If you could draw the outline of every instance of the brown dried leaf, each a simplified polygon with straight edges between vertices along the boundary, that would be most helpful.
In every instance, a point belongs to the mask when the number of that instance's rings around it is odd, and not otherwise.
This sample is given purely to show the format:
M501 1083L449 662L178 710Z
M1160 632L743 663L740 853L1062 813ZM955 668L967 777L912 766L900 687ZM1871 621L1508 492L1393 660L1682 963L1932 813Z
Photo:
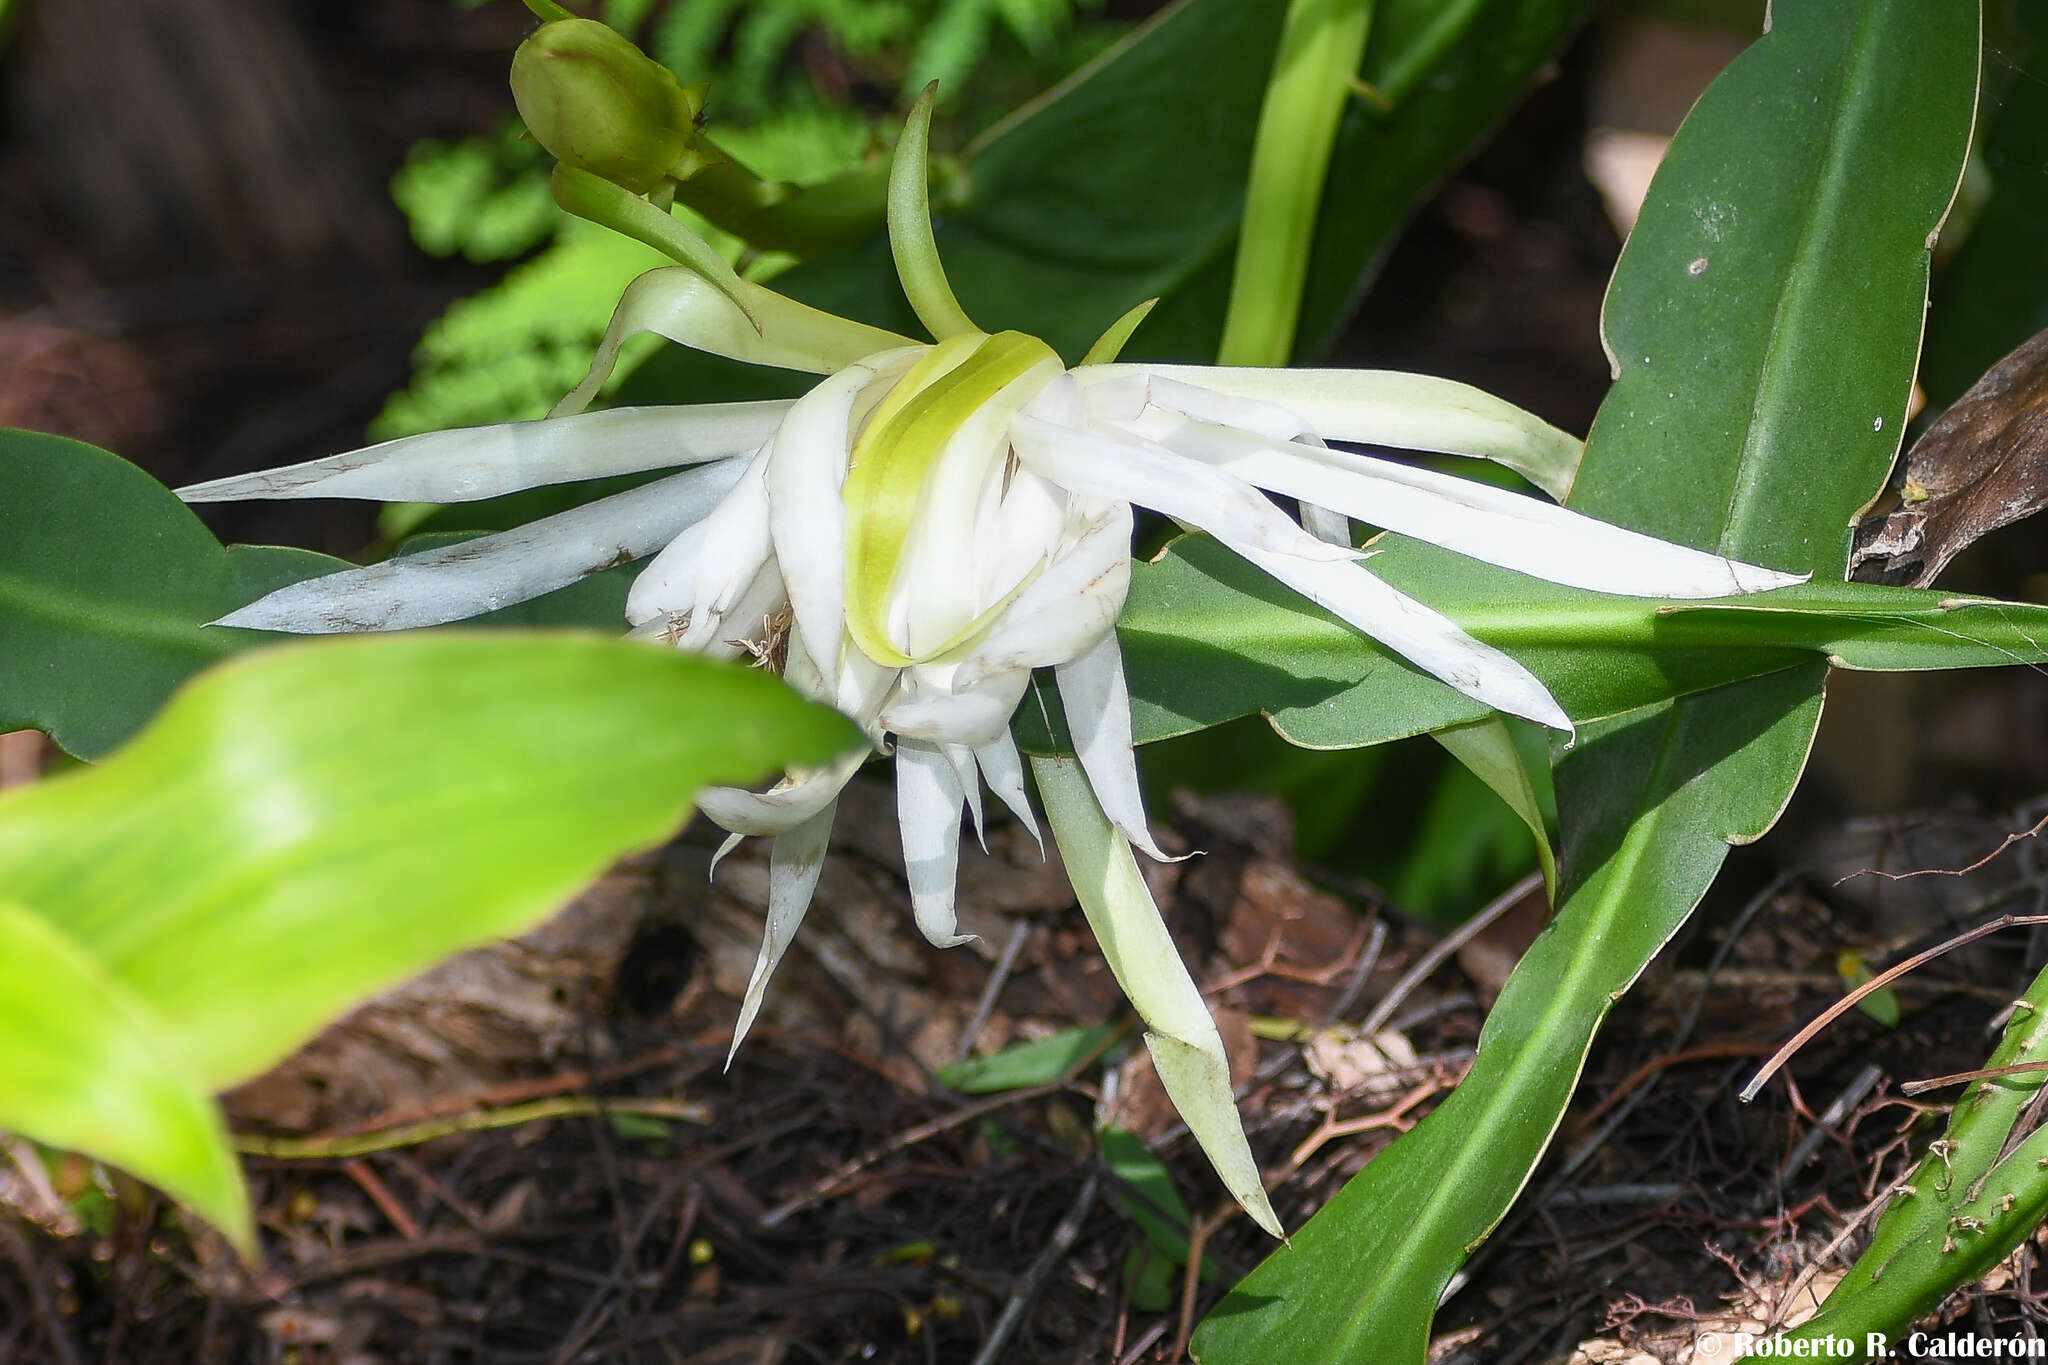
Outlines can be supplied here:
M1957 554L1980 537L2048 506L2048 331L2043 331L2000 360L1914 444L1905 461L1904 504L1878 522L1864 524L1852 559L1851 578L1925 587Z

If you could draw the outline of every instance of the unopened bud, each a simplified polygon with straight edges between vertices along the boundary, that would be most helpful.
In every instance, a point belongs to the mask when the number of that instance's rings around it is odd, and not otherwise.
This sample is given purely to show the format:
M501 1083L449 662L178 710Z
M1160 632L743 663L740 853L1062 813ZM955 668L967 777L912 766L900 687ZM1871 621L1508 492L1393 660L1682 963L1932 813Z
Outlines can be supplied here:
M546 23L519 47L512 62L511 84L517 107L532 137L559 160L641 194L653 190L692 149L699 103L679 85L672 73L606 25L593 20L572 18Z

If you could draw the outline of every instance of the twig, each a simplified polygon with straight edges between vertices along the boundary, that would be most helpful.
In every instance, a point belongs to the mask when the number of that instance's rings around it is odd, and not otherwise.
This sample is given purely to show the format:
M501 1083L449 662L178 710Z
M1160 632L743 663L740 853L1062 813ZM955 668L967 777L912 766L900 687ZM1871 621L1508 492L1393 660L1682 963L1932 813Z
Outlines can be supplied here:
M1883 1069L1875 1064L1865 1064L1821 1114L1816 1123L1798 1142L1779 1169L1777 1179L1780 1187L1790 1177L1804 1168L1817 1152L1821 1145L1877 1085L1884 1075Z
M1020 920L1014 928L981 994L968 1024L962 1032L954 1060L956 1065L966 1060L972 1050L974 1042L992 1013L999 997L1030 934L1031 926L1029 920Z
M760 1220L761 1228L772 1229L800 1210L830 1195L868 1167L894 1153L1014 1104L1030 1102L1062 1090L1066 1082L1052 1083L1006 1092L904 1130L887 1141L843 1163L805 1192L769 1210Z
M1393 985L1358 1028L1359 1035L1368 1038L1383 1027L1409 995L1464 945L1501 918L1532 891L1542 886L1541 873L1532 873L1511 887L1490 904L1431 948Z
M409 1241L417 1240L421 1233L418 1222L377 1174L361 1158L352 1158L342 1162L341 1169L365 1194L402 1237Z
M1898 1088L1903 1095L1913 1096L1953 1085L1969 1083L1977 1080L2048 1071L2048 1059L2044 1059L1962 1072L1921 1080L1902 1082Z
M1813 1037L1863 998L1928 961L2006 928L2048 923L2048 916L2006 914L1912 956L1878 974L1854 989L1815 1018L1774 1054L1739 1093L1744 1102L1751 1101L1776 1072Z
M1201 1271L1208 1241L1214 1232L1239 1211L1234 1202L1195 1219L1189 1234L1188 1253L1183 1276L1181 1308L1178 1317L1175 1340L1167 1359L1177 1361L1185 1357L1194 1326L1194 1309L1199 1295Z
M1962 868L1921 869L1895 874L1872 868L1861 869L1839 879L1834 885L1840 886L1858 876L1869 875L1889 881L1897 881L1932 875L1961 877L1981 869L2002 855L2007 849L2048 829L2048 815L2026 830L2009 833L1997 847L1978 860Z
M235 1149L245 1154L283 1160L343 1159L420 1144L443 1136L517 1126L545 1119L623 1114L698 1124L711 1122L710 1106L700 1102L647 1098L609 1098L566 1096L404 1125L363 1134L290 1138L241 1133L231 1135Z
M1057 1264L1070 1251L1098 1197L1102 1175L1100 1166L1091 1169L1075 1202L1056 1226L1049 1242L1033 1262L1011 1295L974 1360L973 1365L993 1365L1002 1358L1004 1349L1028 1308Z

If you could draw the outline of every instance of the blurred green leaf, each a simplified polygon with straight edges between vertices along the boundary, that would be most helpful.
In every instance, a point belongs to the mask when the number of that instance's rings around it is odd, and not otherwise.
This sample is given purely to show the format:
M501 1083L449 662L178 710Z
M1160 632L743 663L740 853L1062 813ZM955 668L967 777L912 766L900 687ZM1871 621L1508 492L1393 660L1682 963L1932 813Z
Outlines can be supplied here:
M1013 1045L989 1056L971 1057L944 1067L934 1073L939 1083L961 1094L987 1094L1054 1083L1090 1056L1101 1052L1126 1027L1120 1023L1066 1029L1045 1038Z
M96 758L140 728L182 680L211 663L277 635L206 627L206 623L280 586L348 566L330 557L293 549L222 545L175 495L133 465L84 443L39 433L0 430L0 681L0 729L41 728L72 755Z
M0 796L0 881L13 899L47 917L156 1015L155 1042L207 1087L224 1087L258 1073L343 1009L463 947L520 931L547 914L621 853L653 844L678 827L698 786L751 781L787 765L820 763L858 740L842 717L800 701L769 676L629 642L577 634L425 632L280 647L217 668L180 693L148 730L102 765Z
M1956 184L1976 98L1976 7L1919 5L1915 0L1778 0L1769 32L1713 83L1673 142L1616 272L1603 323L1620 378L1601 409L1571 501L1575 508L1640 530L1776 567L1838 577L1846 563L1848 527L1880 485L1896 451L1923 323L1929 243ZM1379 1156L1226 1300L1196 1334L1195 1353L1208 1365L1258 1361L1425 1360L1434 1311L1455 1270L1505 1215L1550 1141L1599 1021L1704 895L1731 842L1753 840L1772 824L1802 769L1819 714L1824 665L1818 660L1692 695L1600 714L1557 768L1564 897L1554 921L1520 963L1485 1025L1476 1066L1449 1100ZM1775 597L1737 630L1790 626ZM1726 609L1657 615L1682 630ZM1859 632L1869 618L1824 610L1821 618ZM1823 582L1790 591L1812 602L1840 591ZM1897 639L1880 651L1893 663L1921 654Z
M43 916L9 900L0 902L0 1128L52 1146L89 1153L156 1185L235 1238L245 1254L254 1250L248 1198L219 1113L190 1069L167 1042L159 1018L92 955Z

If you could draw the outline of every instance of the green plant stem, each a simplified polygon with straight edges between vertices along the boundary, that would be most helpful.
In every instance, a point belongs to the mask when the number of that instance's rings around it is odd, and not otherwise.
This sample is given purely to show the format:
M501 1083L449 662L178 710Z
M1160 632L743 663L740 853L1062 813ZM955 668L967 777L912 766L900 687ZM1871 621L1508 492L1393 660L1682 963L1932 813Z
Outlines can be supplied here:
M653 1098L604 1098L584 1096L561 1096L398 1126L373 1132L327 1137L290 1138L238 1133L231 1137L236 1150L245 1154L283 1160L343 1159L417 1145L443 1136L518 1126L547 1119L619 1114L700 1124L710 1122L710 1107L700 1102Z
M2048 1130L2038 1131L2014 1147L2016 1126L2023 1121L2044 1084L2042 1072L2025 1071L1976 1079L1956 1103L1946 1130L1911 1174L1900 1183L1874 1231L1869 1246L1812 1319L1784 1335L1793 1341L1845 1336L1866 1347L1872 1339L1895 1340L1951 1292L1985 1274L2031 1234L2048 1208L2048 1170L2040 1166ZM2048 971L2042 972L2015 1007L2000 1044L1987 1061L1987 1071L2048 1060Z
M1286 365L1291 359L1320 202L1339 123L1363 55L1373 12L1372 0L1291 0L1256 132L1231 291L1218 358L1223 365Z
M857 166L821 183L806 186L764 179L720 151L721 159L676 182L675 199L755 248L811 258L854 246L883 228L886 219L889 168L881 164ZM929 165L929 193L943 205L955 201L962 181L955 161L938 157ZM717 151L708 138L698 139L708 150Z
M730 265L713 247L672 217L669 211L605 179L560 162L553 172L552 188L555 199L564 210L652 247L701 276L738 309L758 332L761 325L747 297L747 288Z

